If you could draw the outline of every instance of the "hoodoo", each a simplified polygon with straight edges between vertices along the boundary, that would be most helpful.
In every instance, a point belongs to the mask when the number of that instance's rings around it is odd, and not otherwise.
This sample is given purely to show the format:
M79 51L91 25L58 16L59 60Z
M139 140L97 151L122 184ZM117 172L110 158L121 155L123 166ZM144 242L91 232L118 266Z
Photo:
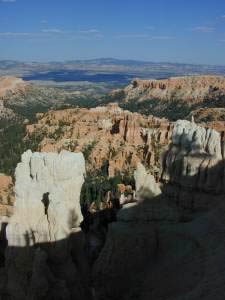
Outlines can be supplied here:
M67 151L63 151L59 154L55 153L34 153L27 151L22 156L22 162L18 164L15 174L16 179L15 188L16 199L15 202L14 214L10 220L6 230L6 234L8 242L8 246L6 250L6 268L8 280L8 289L11 299L55 299L56 295L60 295L58 299L69 299L69 295L75 299L84 299L88 293L84 286L84 281L80 285L82 274L79 268L85 260L82 261L82 254L76 249L78 257L73 257L71 253L71 237L73 233L73 240L78 239L82 244L82 236L79 226L82 220L82 216L80 208L80 193L82 185L84 181L85 167L84 156L80 153L71 153ZM79 259L79 266L73 262Z

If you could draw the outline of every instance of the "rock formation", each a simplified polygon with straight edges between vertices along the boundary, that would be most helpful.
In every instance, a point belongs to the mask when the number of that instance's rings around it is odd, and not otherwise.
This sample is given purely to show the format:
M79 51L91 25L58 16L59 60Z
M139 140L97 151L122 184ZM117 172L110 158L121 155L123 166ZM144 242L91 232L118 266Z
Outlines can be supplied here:
M186 208L192 209L203 208L213 204L212 198L223 197L225 192L225 147L222 134L213 129L201 127L188 121L177 121L174 126L172 137L172 144L164 159L164 170L162 176L162 181L169 183L166 187L166 191L174 201L176 201Z
M15 112L9 107L7 107L7 103L10 98L14 95L19 94L23 94L25 91L28 85L22 79L14 77L0 77L0 121L4 122L7 121L17 121L20 119L16 112Z
M11 95L19 92L24 92L28 84L23 81L22 79L14 77L0 77L0 99L6 99L11 93Z
M136 185L136 196L139 201L141 201L145 199L149 199L160 195L161 193L161 191L159 186L160 185L155 182L155 179L153 175L148 173L145 168L140 162L137 166L137 168L134 173L134 177Z
M108 175L111 177L115 176L117 172L128 172L136 167L138 162L143 161L149 166L158 165L159 168L160 155L163 150L164 146L168 145L172 131L172 124L165 119L160 119L149 116L148 117L121 109L117 104L109 104L108 106L91 109L71 109L52 111L38 116L38 123L27 126L28 137L31 138L34 133L42 133L43 138L40 144L40 150L46 152L59 151L62 149L68 149L72 151L83 151L86 157L87 163L87 170L91 172L96 171L100 172L103 166L107 166Z
M9 205L13 205L14 201L13 190L13 182L11 176L3 175L5 174L0 174L0 204Z
M88 171L99 171L106 165L108 176L114 176L117 171L129 171L135 169L136 195L138 201L124 205L117 215L117 222L104 224L103 242L98 246L99 239L93 238L93 231L96 235L101 228L100 219L92 227L92 248L99 251L91 260L93 264L92 277L94 292L97 300L133 300L198 300L202 298L206 300L222 300L225 293L224 282L225 272L223 267L225 244L223 237L225 232L225 188L225 158L224 123L214 122L201 126L189 121L180 120L174 123L152 117L147 117L121 109L115 103L105 107L98 107L94 109L69 109L61 111L53 111L39 115L36 124L27 126L27 138L38 132L43 136L40 146L42 153L26 152L16 170L16 194L15 211L6 230L8 242L5 259L0 256L1 260L5 265L8 280L2 278L0 292L5 289L5 295L13 300L32 299L91 299L89 276L90 272L83 254L83 235L79 227L82 217L79 204L79 196L85 173L84 158L78 151L83 150L87 160ZM126 193L126 186L119 185L120 193ZM4 274L0 268L0 278ZM74 153L63 150L71 149Z
M224 173L225 169L224 158L224 145L219 132L201 127L187 121L178 121L174 126L172 137L172 143L165 157L164 171L162 175L164 186L161 193L155 193L155 189L159 189L158 184L152 180L146 180L147 175L144 167L140 165L135 173L136 186L139 191L145 185L150 190L143 202L126 204L118 214L117 222L110 225L105 245L99 257L94 266L93 275L96 292L99 300L107 299L114 300L118 299L127 300L131 299L142 300L177 300L181 299L188 300L210 299L222 300L225 290L222 278L225 276L225 271L223 267L225 244L222 238L225 231L224 213L225 209ZM175 191L172 195L168 193L169 189ZM176 189L180 190L176 196ZM192 195L192 201L189 200Z
M191 111L190 116L188 116L188 119L192 119L190 117L194 116L194 119L201 123L205 122L206 123L217 122L217 121L222 123L225 124L224 119L225 121L225 108L223 107L216 107L212 108L208 107L210 108L200 108Z
M80 153L71 153L63 150L60 154L54 153L33 153L29 150L22 155L22 161L18 164L15 174L16 178L15 191L16 199L15 204L14 213L6 229L6 234L8 242L8 246L6 252L6 266L8 282L7 290L11 299L20 300L29 299L85 299L88 292L83 282L82 273L85 266L85 261L82 257L83 253L79 250L82 248L82 236L79 226L82 219L82 215L80 209L80 193L82 185L84 181L85 167L84 156ZM72 251L71 238L72 233L78 247L75 250L75 257L71 255Z
M159 245L158 236L158 229L155 222L176 223L179 218L179 213L162 201L160 187L155 181L153 176L147 173L143 165L139 164L137 170L135 171L136 193L138 196L138 202L124 205L117 216L117 222L110 224L105 245L100 255L93 268L93 275L95 287L97 295L97 299L142 299L140 296L142 289L143 282L145 282L146 276L151 270L157 255Z
M207 97L212 97L218 94L218 92L224 95L225 93L225 78L221 76L187 76L185 77L176 77L167 79L159 80L134 80L130 86L125 89L125 92L128 92L129 97L136 96L135 94L140 93L144 90L145 92L144 97L149 97L164 100L168 100L176 98L185 101L199 101L204 99ZM142 96L139 101L143 100Z
M47 87L40 85L32 84L19 78L7 76L8 77L0 77L0 125L11 124L24 121L28 119L33 118L37 112L41 112L51 108L57 108L60 106L70 106L69 101L76 98L80 99L84 96L72 91L69 91L52 87Z
M171 120L185 119L194 114L198 122L202 121L225 120L224 108L225 102L225 78L221 76L188 76L184 77L177 77L160 80L135 80L129 85L125 89L113 91L111 94L112 99L119 102L123 107L147 114L151 113L152 115L160 117L165 117ZM200 115L198 109L204 110L204 120L202 111ZM212 108L216 113L212 115Z
M0 232L1 230L1 224L7 222L8 218L12 215L13 211L13 205L15 200L14 198L13 185L12 178L3 174L0 174Z

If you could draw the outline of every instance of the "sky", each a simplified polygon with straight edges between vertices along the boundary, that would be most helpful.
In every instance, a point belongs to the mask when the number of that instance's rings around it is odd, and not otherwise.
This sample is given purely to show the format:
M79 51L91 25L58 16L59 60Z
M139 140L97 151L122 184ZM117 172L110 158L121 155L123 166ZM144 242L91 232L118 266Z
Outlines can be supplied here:
M104 57L110 57L124 59L131 59L158 62L170 62L225 65L225 0L129 0L0 0L0 60L9 59L24 61L60 61L78 59L88 59Z

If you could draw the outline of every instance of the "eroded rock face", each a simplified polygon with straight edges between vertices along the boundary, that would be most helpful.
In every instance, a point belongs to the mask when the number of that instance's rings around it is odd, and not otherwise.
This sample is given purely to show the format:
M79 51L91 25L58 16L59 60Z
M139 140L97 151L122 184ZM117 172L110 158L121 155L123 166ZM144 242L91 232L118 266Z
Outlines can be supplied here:
M163 100L169 100L173 98L182 100L187 101L189 100L193 101L205 99L206 97L210 98L218 94L218 91L224 95L225 91L225 81L224 77L220 76L189 76L185 77L174 77L168 79L158 80L134 80L131 85L126 88L125 92L128 93L128 98L135 97L142 94L140 93L144 91L143 95L138 99L142 100L145 98L150 97Z
M6 122L16 121L21 119L16 112L12 109L5 105L9 103L8 99L14 95L17 94L23 94L26 90L29 85L29 84L25 83L22 79L14 77L6 76L8 77L0 77L0 122Z
M15 200L14 198L13 189L13 182L11 176L3 175L5 174L0 174L0 205L11 206L12 206ZM6 215L0 212L0 216L4 216Z
M224 254L225 244L221 237L224 232L224 204L215 209L197 217L188 222L182 222L180 221L175 223L165 219L156 221L136 220L121 221L110 226L106 244L95 266L95 277L96 288L99 292L99 299L120 299L127 300L131 299L146 300L150 299L157 300L171 300L186 299L198 300L202 298L209 300L213 299L222 300L221 296L225 291L224 285L221 279L225 274L224 269L220 267L224 260ZM157 210L163 209L162 203ZM138 214L134 208L133 215Z
M6 255L6 267L8 278L8 291L11 299L72 299L77 297L85 300L83 287L80 283L82 275L77 267L74 263L71 254L70 238L72 229L76 231L76 235L79 239L81 234L79 227L82 217L79 201L81 188L84 181L85 167L84 156L80 153L71 153L67 151L63 151L59 154L55 153L33 153L29 150L22 155L22 162L18 164L15 174L16 178L15 191L16 197L14 213L6 229L6 233L8 244Z
M124 205L118 214L117 221L109 226L106 242L93 268L93 278L96 297L100 300L128 300L132 299L143 300L179 300L220 299L225 292L223 279L225 275L223 266L225 245L223 238L225 225L224 218L225 207L224 200L224 142L223 129L219 132L213 129L201 127L192 122L179 121L174 124L171 143L164 160L162 178L164 185L162 190L152 175L148 173L143 165L136 161L137 169L135 173L136 191L140 201ZM88 284L84 279L90 273L82 262L82 235L78 228L81 218L80 211L77 205L84 172L84 160L81 154L74 154L64 151L60 154L54 153L25 153L16 171L16 196L15 213L7 229L9 244L6 259L6 266L8 278L8 290L12 299L89 299ZM155 146L155 136L159 142L163 138L162 132L169 132L162 125L151 128L140 126L140 119L136 119L136 114L127 113L115 106L110 108L103 107L91 110L78 110L79 114L74 117L74 110L62 112L52 112L52 128L57 127L60 119L64 121L62 135L71 139L79 133L82 144L98 136L97 145L90 157L95 157L94 166L108 153L107 142L113 141L111 145L121 140L126 146L120 154L127 161L124 149L135 149L143 139L145 145ZM68 240L73 228L76 245L71 252ZM38 128L46 128L46 114L39 119ZM144 119L144 125L149 124L149 118ZM55 145L62 145L61 137ZM76 126L70 124L73 119ZM166 133L165 142L169 138ZM90 119L86 119L87 113Z
M146 171L141 164L135 173L136 187L140 191L144 185L152 192L142 202L125 205L118 215L118 221L110 225L105 245L94 267L94 282L97 294L100 300L106 299L115 300L119 299L124 300L134 299L139 300L177 300L182 299L187 300L212 299L221 300L225 292L225 288L221 279L225 276L223 265L225 244L221 238L225 230L224 214L225 210L224 175L224 157L221 145L221 134L214 130L200 127L193 123L185 121L180 121L175 124L172 137L172 144L165 158L165 167L163 175L164 183L168 189L164 187L161 194L154 195L155 182L146 180ZM173 191L173 195L168 193L169 187ZM207 210L203 204L208 203ZM197 213L194 209L200 209Z
M82 216L79 203L81 187L84 181L85 167L84 159L82 153L73 154L63 150L59 155L55 153L34 153L27 151L22 156L22 162L18 164L15 174L16 178L15 191L16 197L15 208L15 212L7 229L7 235L10 246L25 246L27 242L25 238L21 245L13 239L13 223L24 224L27 231L23 233L30 235L30 232L33 231L34 237L34 241L30 240L30 244L51 241L55 241L67 238L72 227L78 227L82 220ZM38 224L46 230L38 231Z
M136 168L138 162L145 161L148 166L159 165L160 154L164 146L169 143L172 131L172 124L165 119L159 119L149 115L148 117L121 109L117 104L114 103L104 107L99 107L92 109L70 109L58 111L52 111L40 116L37 124L27 126L27 131L29 137L38 132L43 132L43 139L40 144L41 151L48 152L60 151L62 149L71 149L71 151L82 151L87 153L87 170L91 172L99 171L106 166L109 177L115 176L117 172L128 172ZM86 151L87 147L90 151Z
M14 77L0 77L0 99L3 99L11 94L14 94L18 92L24 92L28 84L23 81L22 79Z
M139 163L135 172L134 173L135 182L136 188L136 197L141 201L147 198L148 199L158 196L161 194L161 190L158 183L156 183L154 176L146 171L145 167L140 163Z
M225 172L224 149L223 136L218 132L210 128L201 127L188 121L177 121L174 126L172 137L172 143L168 152L165 157L164 170L162 176L162 181L169 183L168 187L166 187L167 192L170 194L174 201L179 201L183 205L190 208L197 208L208 204L208 197L212 198L216 195L225 195Z
M172 120L185 119L189 119L193 114L198 122L205 121L224 121L225 119L224 109L225 101L225 78L222 76L186 76L182 77L175 77L159 80L143 80L137 79L132 81L126 88L114 91L111 95L113 99L120 99L126 108L135 107L136 111L145 113L149 113L159 117L166 117Z
M136 189L136 193L138 197L138 202L124 205L117 215L117 222L110 224L105 245L99 257L94 266L93 273L93 278L98 300L108 299L112 300L121 299L125 300L132 299L142 299L141 297L143 283L151 271L156 259L159 245L158 228L155 222L176 223L179 218L179 213L175 210L166 204L162 205L162 199L159 185L151 174L148 174L143 165L139 164L135 173Z

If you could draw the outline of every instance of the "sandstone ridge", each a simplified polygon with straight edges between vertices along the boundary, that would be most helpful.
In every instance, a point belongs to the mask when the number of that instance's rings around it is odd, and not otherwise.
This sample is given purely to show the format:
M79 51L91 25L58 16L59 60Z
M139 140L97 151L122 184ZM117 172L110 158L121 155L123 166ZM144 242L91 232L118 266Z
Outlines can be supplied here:
M131 85L126 88L124 92L128 94L128 98L136 95L135 93L140 93L144 91L144 97L149 96L153 98L164 100L176 99L180 99L184 101L191 101L202 100L208 97L212 97L220 94L225 95L225 78L221 76L188 76L184 77L177 77L161 80L134 80ZM143 101L143 97L139 97L139 101Z
M14 77L0 77L0 99L2 99L2 100L11 95L14 94L21 92L21 93L25 92L25 91L29 84L22 80L22 79Z
M123 89L116 90L111 93L111 97L125 107L143 113L148 114L150 113L159 117L165 117L171 120L175 121L179 119L189 119L193 112L197 121L224 121L225 117L223 109L225 104L225 77L219 76L187 76L185 77L177 77L159 80L133 80L132 83ZM204 119L202 114L197 113L199 109L204 109ZM216 115L211 113L212 108L217 111Z

